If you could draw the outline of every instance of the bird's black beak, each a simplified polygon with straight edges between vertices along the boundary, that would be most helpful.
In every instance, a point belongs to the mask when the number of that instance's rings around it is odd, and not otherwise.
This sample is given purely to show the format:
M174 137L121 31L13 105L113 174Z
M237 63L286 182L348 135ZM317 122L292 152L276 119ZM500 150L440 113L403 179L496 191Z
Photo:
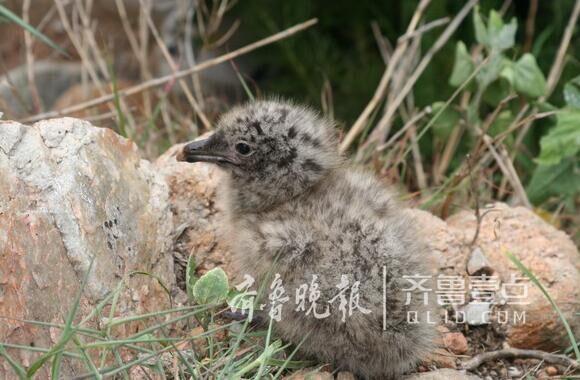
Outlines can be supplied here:
M214 134L208 138L194 141L185 145L182 151L176 157L177 161L182 161L191 163L198 162L204 162L220 164L236 164L236 160L228 153L227 144L224 144L219 137Z

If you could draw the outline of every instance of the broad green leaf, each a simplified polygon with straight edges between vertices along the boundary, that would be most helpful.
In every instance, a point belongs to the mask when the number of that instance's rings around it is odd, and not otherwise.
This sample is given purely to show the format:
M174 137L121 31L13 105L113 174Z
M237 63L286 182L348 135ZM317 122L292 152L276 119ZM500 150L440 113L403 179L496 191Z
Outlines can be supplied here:
M505 59L502 54L495 52L490 57L489 61L484 65L476 76L477 81L481 87L485 88L499 77L499 75L503 68Z
M227 276L221 268L214 268L202 276L193 286L192 292L194 300L199 304L218 304L224 301L227 297L229 288Z
M194 255L192 254L189 258L187 263L186 272L186 288L187 294L190 300L194 299L193 298L193 287L195 283L196 283L198 279L196 275L195 274L196 267L196 263Z
M517 21L513 17L509 24L504 24L500 14L494 10L491 9L488 23L487 44L493 49L501 51L512 47L515 42L515 34L517 30Z
M548 102L544 101L540 102L537 102L535 103L538 108L539 112L543 113L544 112L550 112L557 111L560 109L559 108L552 104ZM555 116L554 119L555 121Z
M442 140L446 140L449 136L454 128L458 123L461 117L461 115L457 111L450 107L446 107L442 112L434 121L432 126L433 132L435 136ZM432 104L432 111L434 115L437 115L440 110L445 106L445 102L437 102Z
M499 76L505 79L513 86L514 82L514 69L515 63L509 59L505 58L503 62L502 69Z
M500 76L497 80L493 81L486 89L483 95L483 100L489 105L495 107L510 94L511 90L510 84L507 80Z
M503 29L504 25L504 23L502 19L500 14L496 11L492 9L490 12L488 22L488 29L487 29L490 36L491 36L498 33Z
M575 109L580 109L580 76L577 77L567 82L564 87L564 98L568 106Z
M456 46L454 66L449 81L450 86L458 87L466 81L473 72L475 68L474 64L470 55L467 50L466 46L463 42L459 41Z
M534 98L542 96L545 92L546 81L544 76L537 64L534 56L528 53L526 53L517 61L513 67L513 84L516 91L524 95Z
M488 39L487 30L479 12L479 6L475 6L473 14L473 20L475 32L475 36L478 43L488 46Z
M580 151L580 110L570 109L563 109L557 113L557 123L540 141L541 150L540 155L536 160L539 164L546 165L553 165L557 164L564 158L574 156Z
M573 207L575 198L577 198L580 187L580 171L577 158L569 158L561 161L555 165L541 165L537 166L528 185L526 187L526 192L530 201L534 204L539 205L551 196L562 197Z

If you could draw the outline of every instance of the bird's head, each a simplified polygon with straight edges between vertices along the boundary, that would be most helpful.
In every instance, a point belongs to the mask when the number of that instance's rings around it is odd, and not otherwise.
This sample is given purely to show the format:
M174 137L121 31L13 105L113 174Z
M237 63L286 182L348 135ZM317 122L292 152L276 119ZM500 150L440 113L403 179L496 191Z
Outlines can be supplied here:
M207 162L216 164L229 173L229 188L235 207L245 211L260 211L289 200L305 192L315 185L340 163L335 132L331 123L310 109L287 102L273 100L254 102L235 108L223 115L214 134L207 139L195 141L186 145L178 160L190 162Z

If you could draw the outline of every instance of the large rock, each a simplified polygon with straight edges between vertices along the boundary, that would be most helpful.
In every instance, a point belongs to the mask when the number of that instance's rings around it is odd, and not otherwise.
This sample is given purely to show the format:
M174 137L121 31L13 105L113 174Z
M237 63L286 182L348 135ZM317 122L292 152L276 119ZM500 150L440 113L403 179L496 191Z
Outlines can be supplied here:
M535 285L525 280L516 280L520 285L510 285L515 282L512 276L526 278L507 257L508 252L517 257L541 282L564 314L577 335L580 331L580 320L575 314L578 309L577 303L580 298L580 257L577 248L568 236L544 221L530 210L522 207L513 208L503 203L496 203L485 208L485 214L480 225L477 240L471 245L478 224L473 211L463 211L444 221L424 211L412 210L418 222L426 232L431 246L440 260L440 273L468 277L468 270L480 270L476 275L486 274L498 277L500 290L494 293L499 304L492 304L489 308L484 304L468 304L462 310L473 315L478 310L490 309L489 322L505 332L509 345L516 347L550 350L567 348L570 344L563 325L547 299ZM508 296L503 294L502 286ZM525 314L525 321L520 318Z
M176 227L173 242L173 253L176 259L176 267L177 277L182 288L184 287L183 281L185 277L184 271L188 258L193 254L196 261L197 269L200 274L218 266L224 268L230 275L234 274L229 271L230 257L223 239L220 235L220 212L217 208L215 200L222 173L214 165L202 163L194 165L176 161L175 156L183 147L183 143L173 147L156 160L155 165L160 173L166 178L170 191L170 200L174 221Z
M173 260L169 252L173 224L168 199L168 187L149 162L141 159L134 143L117 135L113 131L94 127L81 120L66 118L40 122L30 127L14 122L0 122L0 315L4 318L0 324L0 342L50 348L58 338L59 330L47 330L21 321L28 320L63 323L84 278L87 282L80 305L79 318L86 315L125 278L128 284L121 293L117 305L118 316L125 316L160 309L169 305L168 296L153 277L140 275L128 276L137 270L155 275L170 289L174 286ZM11 355L27 366L37 355L24 350L11 350ZM84 366L65 363L64 372L71 373L78 369L86 371ZM0 360L0 378L7 378L8 362ZM94 258L92 272L86 274ZM130 326L125 333L132 332Z

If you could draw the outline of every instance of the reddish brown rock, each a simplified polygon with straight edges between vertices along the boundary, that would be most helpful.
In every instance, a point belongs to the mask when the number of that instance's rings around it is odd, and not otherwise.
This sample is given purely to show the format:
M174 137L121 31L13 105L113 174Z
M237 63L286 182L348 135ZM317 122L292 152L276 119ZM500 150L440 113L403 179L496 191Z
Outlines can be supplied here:
M479 248L499 278L500 284L513 284L512 276L525 277L507 257L509 251L537 276L563 312L576 334L580 331L580 321L574 314L577 310L577 301L580 297L580 256L572 240L565 234L544 221L530 210L522 207L513 208L501 203L497 203L486 208L487 214L483 219L475 246ZM496 295L499 302L508 301L507 305L496 305L492 307L490 317L492 323L499 324L496 311L507 311L508 321L497 327L504 329L509 344L514 347L543 349L548 351L565 348L570 344L563 326L550 304L536 287L530 282L523 282L519 288L509 286L505 288L508 295L513 296L526 289L525 305L514 305L515 298L506 299L502 295L501 286ZM441 274L468 276L467 265L474 248L470 244L476 231L477 224L473 211L463 211L449 218L446 222L426 212L418 210L409 210L414 214L433 250L439 258L439 269ZM525 314L525 322L513 318Z
M229 275L233 275L229 269L230 258L223 240L220 236L220 214L215 201L217 189L221 178L221 173L218 168L213 165L202 163L194 165L175 161L176 154L181 151L183 144L173 147L156 160L155 165L161 174L165 177L170 190L170 203L176 228L173 238L173 253L176 258L177 270L177 279L184 279L183 270L190 255L194 255L199 273L203 273L220 265Z
M462 333L458 332L443 333L443 342L445 347L451 352L455 354L465 354L468 350L468 345L467 341L465 337Z

